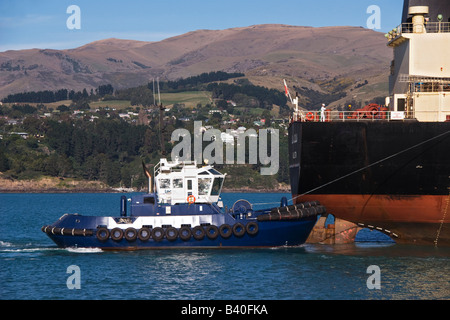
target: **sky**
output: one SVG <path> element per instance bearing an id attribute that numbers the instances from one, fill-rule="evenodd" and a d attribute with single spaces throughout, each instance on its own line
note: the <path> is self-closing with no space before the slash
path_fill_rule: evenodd
<path id="1" fill-rule="evenodd" d="M 188 0 L 8 0 L 0 0 L 0 51 L 38 48 L 43 49 L 69 49 L 78 47 L 94 41 L 110 38 L 114 38 L 147 41 L 158 41 L 174 36 L 201 29 L 217 30 L 261 24 L 281 24 L 318 27 L 333 26 L 354 26 L 368 28 L 385 33 L 400 24 L 403 5 L 403 0 Z M 73 4 L 79 8 L 79 12 L 67 9 Z M 373 6 L 378 6 L 379 12 L 367 10 Z"/>

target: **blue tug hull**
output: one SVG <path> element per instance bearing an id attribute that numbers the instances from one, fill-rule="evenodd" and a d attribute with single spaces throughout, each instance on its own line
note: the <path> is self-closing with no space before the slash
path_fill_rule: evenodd
<path id="1" fill-rule="evenodd" d="M 315 224 L 316 219 L 307 221 L 291 222 L 276 222 L 268 223 L 260 227 L 258 234 L 254 236 L 246 234 L 240 237 L 232 235 L 226 239 L 219 235 L 215 240 L 211 239 L 206 236 L 201 240 L 197 240 L 191 236 L 191 240 L 184 241 L 178 237 L 176 240 L 169 240 L 165 238 L 159 241 L 152 239 L 144 241 L 137 239 L 133 241 L 129 241 L 124 238 L 118 241 L 109 238 L 105 241 L 101 241 L 97 238 L 95 233 L 88 236 L 72 236 L 48 233 L 48 236 L 56 243 L 58 247 L 65 248 L 71 247 L 76 248 L 97 248 L 115 250 L 161 249 L 190 248 L 230 248 L 237 247 L 241 248 L 295 246 L 303 244 L 306 240 Z"/>
<path id="2" fill-rule="evenodd" d="M 46 233 L 59 247 L 66 248 L 70 247 L 79 248 L 99 248 L 106 250 L 172 249 L 179 248 L 242 248 L 296 246 L 305 243 L 317 220 L 317 215 L 325 212 L 325 208 L 317 204 L 309 204 L 305 205 L 288 206 L 260 211 L 250 211 L 236 214 L 219 212 L 210 204 L 192 205 L 181 210 L 188 213 L 193 210 L 197 211 L 202 210 L 205 214 L 193 214 L 138 216 L 100 217 L 75 214 L 65 214 L 56 222 L 51 225 L 42 227 L 42 231 Z M 183 209 L 182 205 L 176 209 Z"/>

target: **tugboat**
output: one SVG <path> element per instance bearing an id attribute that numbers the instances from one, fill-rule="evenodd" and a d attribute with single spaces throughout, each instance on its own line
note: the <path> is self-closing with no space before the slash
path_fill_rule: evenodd
<path id="1" fill-rule="evenodd" d="M 281 198 L 280 207 L 256 211 L 247 200 L 237 200 L 231 209 L 224 208 L 220 196 L 225 176 L 210 165 L 199 166 L 195 161 L 183 161 L 162 159 L 154 168 L 154 181 L 144 164 L 144 170 L 149 180 L 148 194 L 136 195 L 128 199 L 123 195 L 120 200 L 120 215 L 115 217 L 87 216 L 76 214 L 65 214 L 52 224 L 41 228 L 59 247 L 98 248 L 109 250 L 165 249 L 170 248 L 230 248 L 297 246 L 305 243 L 317 220 L 317 215 L 325 214 L 326 208 L 316 201 L 312 201 L 288 206 L 286 197 Z"/>

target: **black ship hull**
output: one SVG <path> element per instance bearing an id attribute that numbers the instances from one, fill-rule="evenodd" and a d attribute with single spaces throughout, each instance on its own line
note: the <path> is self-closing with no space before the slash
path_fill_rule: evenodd
<path id="1" fill-rule="evenodd" d="M 379 121 L 381 122 L 293 122 L 289 129 L 289 144 L 291 189 L 294 203 L 307 201 L 311 199 L 320 201 L 335 217 L 356 223 L 360 226 L 372 228 L 386 233 L 399 243 L 450 245 L 450 122 L 426 123 L 413 121 L 397 122 Z"/>

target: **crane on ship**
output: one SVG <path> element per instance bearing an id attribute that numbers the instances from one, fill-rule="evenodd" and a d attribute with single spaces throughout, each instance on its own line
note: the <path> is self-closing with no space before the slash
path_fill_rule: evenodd
<path id="1" fill-rule="evenodd" d="M 299 120 L 299 119 L 303 120 L 304 116 L 302 112 L 299 109 L 298 102 L 299 104 L 299 99 L 298 92 L 296 92 L 295 97 L 293 99 L 291 95 L 285 79 L 282 80 L 284 81 L 285 93 L 286 97 L 290 99 L 291 104 L 293 104 L 295 108 L 294 109 L 293 118 Z"/>

